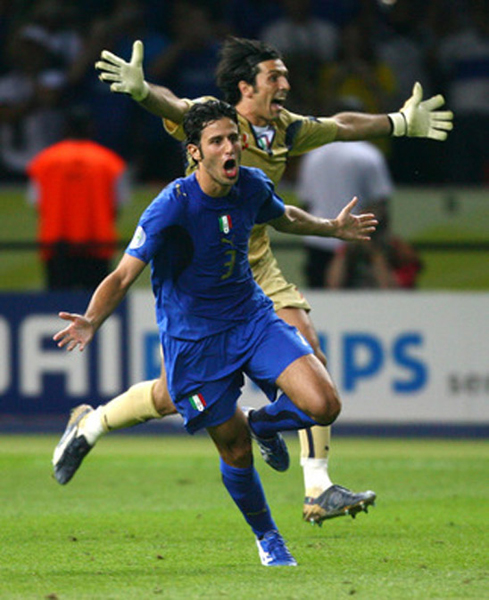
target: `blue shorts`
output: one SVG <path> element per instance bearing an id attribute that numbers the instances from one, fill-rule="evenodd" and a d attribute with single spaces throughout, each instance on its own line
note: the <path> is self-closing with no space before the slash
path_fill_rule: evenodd
<path id="1" fill-rule="evenodd" d="M 249 321 L 238 324 L 223 332 L 197 341 L 176 339 L 162 333 L 161 340 L 165 359 L 168 387 L 176 408 L 184 418 L 184 425 L 190 433 L 226 422 L 235 414 L 237 401 L 241 393 L 245 374 L 262 388 L 273 401 L 275 393 L 275 382 L 284 369 L 298 358 L 313 352 L 312 348 L 295 327 L 288 325 L 271 310 L 260 313 Z"/>

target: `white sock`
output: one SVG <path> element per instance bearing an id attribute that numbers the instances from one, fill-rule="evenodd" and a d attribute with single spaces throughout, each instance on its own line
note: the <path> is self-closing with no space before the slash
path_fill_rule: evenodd
<path id="1" fill-rule="evenodd" d="M 301 458 L 301 466 L 303 467 L 304 481 L 306 495 L 316 495 L 324 491 L 333 485 L 328 473 L 328 458 Z"/>
<path id="2" fill-rule="evenodd" d="M 97 409 L 89 413 L 87 417 L 83 421 L 80 430 L 85 437 L 89 445 L 92 447 L 105 432 L 102 425 L 101 412 L 101 407 L 98 407 Z"/>

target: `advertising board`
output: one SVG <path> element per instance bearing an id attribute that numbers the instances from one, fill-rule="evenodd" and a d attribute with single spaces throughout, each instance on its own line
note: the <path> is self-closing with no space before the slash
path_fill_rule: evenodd
<path id="1" fill-rule="evenodd" d="M 489 426 L 489 293 L 309 292 L 313 320 L 328 360 L 328 368 L 340 392 L 343 408 L 338 424 L 431 424 Z M 104 324 L 89 347 L 83 352 L 67 352 L 57 347 L 51 336 L 64 325 L 57 315 L 60 310 L 83 313 L 89 298 L 85 293 L 60 293 L 0 294 L 0 415 L 67 414 L 72 407 L 83 402 L 97 405 L 119 394 L 133 383 L 158 377 L 160 369 L 160 349 L 152 296 L 149 291 L 134 290 Z M 257 407 L 265 402 L 264 396 L 256 386 L 247 381 L 240 403 Z"/>

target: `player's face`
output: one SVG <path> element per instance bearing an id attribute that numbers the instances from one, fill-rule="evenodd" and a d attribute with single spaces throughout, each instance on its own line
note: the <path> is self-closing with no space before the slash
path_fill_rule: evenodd
<path id="1" fill-rule="evenodd" d="M 262 121 L 261 125 L 277 119 L 282 109 L 287 97 L 290 87 L 288 79 L 288 71 L 281 59 L 272 59 L 258 64 L 259 71 L 256 77 L 253 89 L 253 111 L 256 118 Z"/>
<path id="2" fill-rule="evenodd" d="M 241 155 L 241 146 L 238 128 L 235 122 L 226 117 L 210 123 L 203 129 L 199 146 L 189 146 L 189 151 L 191 155 L 198 163 L 197 177 L 203 191 L 210 196 L 219 196 L 226 195 L 237 180 L 239 175 L 239 167 Z"/>

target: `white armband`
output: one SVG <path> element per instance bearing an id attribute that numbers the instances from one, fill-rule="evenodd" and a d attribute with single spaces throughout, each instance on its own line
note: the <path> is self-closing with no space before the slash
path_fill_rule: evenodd
<path id="1" fill-rule="evenodd" d="M 407 121 L 406 117 L 403 112 L 397 112 L 395 113 L 389 113 L 388 116 L 392 126 L 392 136 L 399 137 L 405 136 L 407 133 Z"/>

